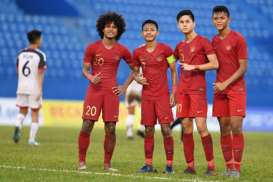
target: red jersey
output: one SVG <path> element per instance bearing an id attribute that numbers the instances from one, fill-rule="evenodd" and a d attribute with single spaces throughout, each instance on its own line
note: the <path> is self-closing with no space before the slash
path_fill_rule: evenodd
<path id="1" fill-rule="evenodd" d="M 118 43 L 114 43 L 116 44 L 110 49 L 107 49 L 103 44 L 101 40 L 94 43 L 90 44 L 87 48 L 85 52 L 84 59 L 84 63 L 90 63 L 92 68 L 92 76 L 101 72 L 101 80 L 98 84 L 94 85 L 92 83 L 91 87 L 99 91 L 100 90 L 105 90 L 113 92 L 112 91 L 112 87 L 117 86 L 117 79 L 116 81 L 117 70 L 121 59 L 124 59 L 131 68 L 133 66 L 130 51 L 124 46 Z"/>
<path id="2" fill-rule="evenodd" d="M 247 51 L 247 47 L 246 42 L 242 35 L 236 32 L 232 31 L 223 39 L 222 39 L 217 35 L 213 38 L 212 43 L 213 46 L 216 52 L 219 64 L 219 68 L 217 71 L 216 82 L 222 82 L 226 80 L 230 77 L 240 68 L 239 59 L 246 59 L 248 58 Z M 225 91 L 225 92 L 232 91 L 238 92 L 245 91 L 245 84 L 244 75 L 237 80 L 230 85 L 229 85 Z"/>
<path id="3" fill-rule="evenodd" d="M 141 66 L 143 74 L 143 75 L 147 80 L 149 84 L 150 85 L 145 85 L 143 86 L 142 95 L 143 98 L 156 98 L 164 95 L 168 95 L 169 93 L 168 86 L 167 73 L 168 65 L 167 58 L 171 56 L 173 56 L 173 52 L 171 48 L 167 45 L 162 43 L 157 43 L 155 50 L 149 53 L 146 49 L 146 45 L 140 47 L 134 50 L 133 58 L 138 66 Z"/>
<path id="4" fill-rule="evenodd" d="M 208 62 L 207 57 L 207 55 L 214 54 L 214 51 L 212 46 L 208 39 L 205 38 L 199 35 L 197 35 L 192 41 L 188 43 L 185 41 L 180 42 L 176 47 L 175 51 L 175 55 L 178 60 L 182 63 L 184 63 L 192 65 L 197 65 L 204 64 Z M 205 71 L 198 70 L 188 71 L 182 69 L 182 66 L 181 68 L 180 77 L 178 89 L 179 92 L 187 93 L 202 94 L 206 93 L 206 88 Z"/>

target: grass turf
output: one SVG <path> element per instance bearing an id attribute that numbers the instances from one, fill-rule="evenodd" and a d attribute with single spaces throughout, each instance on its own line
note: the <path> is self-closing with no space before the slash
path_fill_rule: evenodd
<path id="1" fill-rule="evenodd" d="M 76 171 L 77 165 L 77 138 L 79 129 L 73 128 L 41 128 L 38 134 L 38 140 L 42 145 L 38 147 L 32 147 L 27 144 L 27 140 L 29 129 L 26 127 L 23 128 L 23 136 L 19 144 L 14 144 L 12 140 L 13 127 L 0 126 L 0 181 L 99 181 L 109 181 L 113 182 L 118 181 L 206 181 L 234 181 L 232 179 L 221 176 L 221 174 L 224 170 L 224 164 L 222 154 L 219 145 L 219 133 L 213 133 L 214 150 L 217 172 L 217 176 L 208 178 L 203 175 L 206 169 L 206 164 L 202 145 L 200 141 L 200 137 L 195 132 L 195 156 L 197 175 L 193 176 L 182 174 L 185 166 L 179 132 L 174 132 L 175 147 L 174 166 L 175 174 L 171 175 L 162 174 L 165 166 L 165 153 L 160 132 L 156 132 L 155 148 L 154 153 L 154 166 L 159 172 L 155 174 L 139 174 L 135 172 L 144 165 L 143 139 L 136 136 L 134 140 L 130 141 L 126 139 L 124 130 L 117 130 L 117 142 L 112 161 L 112 167 L 119 169 L 118 175 L 108 175 L 103 170 L 103 150 L 104 130 L 100 128 L 94 128 L 93 132 L 87 160 L 87 173 L 80 173 Z M 273 144 L 272 146 L 273 133 L 245 133 L 245 149 L 240 181 L 273 181 Z"/>

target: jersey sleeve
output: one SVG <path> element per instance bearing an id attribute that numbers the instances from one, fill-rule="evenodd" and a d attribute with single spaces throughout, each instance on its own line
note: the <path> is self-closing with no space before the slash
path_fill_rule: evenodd
<path id="1" fill-rule="evenodd" d="M 139 58 L 138 52 L 139 51 L 135 50 L 133 52 L 133 58 L 134 66 L 138 67 L 142 66 L 141 65 Z"/>
<path id="2" fill-rule="evenodd" d="M 247 44 L 244 38 L 243 37 L 239 37 L 238 41 L 237 46 L 238 59 L 247 59 L 248 57 Z"/>
<path id="3" fill-rule="evenodd" d="M 178 45 L 175 47 L 174 54 L 175 57 L 177 61 L 179 58 Z"/>
<path id="4" fill-rule="evenodd" d="M 215 52 L 211 43 L 208 39 L 204 38 L 203 39 L 202 41 L 203 49 L 206 55 L 215 54 Z"/>
<path id="5" fill-rule="evenodd" d="M 164 50 L 166 58 L 168 63 L 171 64 L 175 62 L 176 60 L 175 55 L 174 57 L 174 53 L 171 47 L 167 46 L 165 48 L 165 52 Z"/>
<path id="6" fill-rule="evenodd" d="M 84 55 L 84 57 L 83 62 L 86 63 L 92 64 L 93 59 L 94 55 L 94 49 L 95 51 L 94 46 L 90 45 L 86 48 Z"/>
<path id="7" fill-rule="evenodd" d="M 41 53 L 40 58 L 39 65 L 38 66 L 39 70 L 45 70 L 47 68 L 46 59 L 46 55 L 43 53 Z"/>
<path id="8" fill-rule="evenodd" d="M 129 50 L 125 47 L 123 47 L 122 50 L 123 50 L 122 53 L 122 57 L 131 68 L 132 68 L 136 65 L 134 65 L 134 60 L 133 62 L 132 56 Z"/>

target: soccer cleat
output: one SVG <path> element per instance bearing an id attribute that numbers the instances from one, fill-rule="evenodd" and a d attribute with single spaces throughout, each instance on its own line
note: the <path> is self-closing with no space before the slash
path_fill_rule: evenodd
<path id="1" fill-rule="evenodd" d="M 229 177 L 231 173 L 231 169 L 227 169 L 223 172 L 223 176 Z"/>
<path id="2" fill-rule="evenodd" d="M 17 143 L 20 141 L 21 135 L 21 131 L 19 127 L 15 127 L 13 138 L 13 140 L 16 144 Z"/>
<path id="3" fill-rule="evenodd" d="M 185 174 L 188 174 L 195 175 L 196 173 L 195 169 L 190 167 L 187 167 L 184 171 Z"/>
<path id="4" fill-rule="evenodd" d="M 145 136 L 144 132 L 140 130 L 137 130 L 137 135 L 141 137 L 142 138 L 146 137 Z"/>
<path id="5" fill-rule="evenodd" d="M 229 177 L 240 178 L 240 172 L 234 169 L 230 171 L 230 173 Z"/>
<path id="6" fill-rule="evenodd" d="M 113 168 L 109 167 L 110 168 L 104 168 L 104 171 L 107 172 L 118 172 L 118 169 Z"/>
<path id="7" fill-rule="evenodd" d="M 216 176 L 216 174 L 215 170 L 211 168 L 207 168 L 206 172 L 205 173 L 206 176 Z"/>
<path id="8" fill-rule="evenodd" d="M 79 163 L 78 171 L 79 170 L 86 170 L 87 167 L 86 166 L 85 161 L 84 163 L 83 161 Z"/>
<path id="9" fill-rule="evenodd" d="M 173 174 L 174 172 L 173 167 L 171 166 L 166 165 L 164 173 L 169 174 Z"/>
<path id="10" fill-rule="evenodd" d="M 154 173 L 158 171 L 152 167 L 154 166 L 148 165 L 144 165 L 141 169 L 140 168 L 138 172 L 141 173 Z"/>
<path id="11" fill-rule="evenodd" d="M 38 141 L 33 140 L 29 140 L 28 144 L 32 146 L 39 146 L 41 144 L 37 142 Z"/>

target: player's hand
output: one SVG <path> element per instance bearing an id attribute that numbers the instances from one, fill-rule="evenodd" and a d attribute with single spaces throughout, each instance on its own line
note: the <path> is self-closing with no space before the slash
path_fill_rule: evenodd
<path id="1" fill-rule="evenodd" d="M 93 75 L 89 75 L 88 78 L 89 81 L 94 84 L 98 84 L 101 80 L 101 72 L 97 73 L 99 74 Z"/>
<path id="2" fill-rule="evenodd" d="M 148 83 L 146 78 L 145 77 L 144 78 L 142 74 L 138 74 L 138 75 L 134 77 L 135 81 L 142 85 L 149 85 L 149 83 Z"/>
<path id="3" fill-rule="evenodd" d="M 174 107 L 175 105 L 175 98 L 174 94 L 171 94 L 170 99 L 170 103 L 171 107 Z"/>
<path id="4" fill-rule="evenodd" d="M 126 88 L 125 87 L 121 85 L 121 86 L 112 87 L 112 90 L 114 94 L 119 96 L 123 95 L 126 91 Z"/>
<path id="5" fill-rule="evenodd" d="M 217 82 L 213 83 L 215 93 L 220 92 L 221 92 L 226 89 L 227 86 L 225 82 Z"/>
<path id="6" fill-rule="evenodd" d="M 187 71 L 191 71 L 196 69 L 196 66 L 194 65 L 190 65 L 185 63 L 181 63 L 182 69 Z"/>

